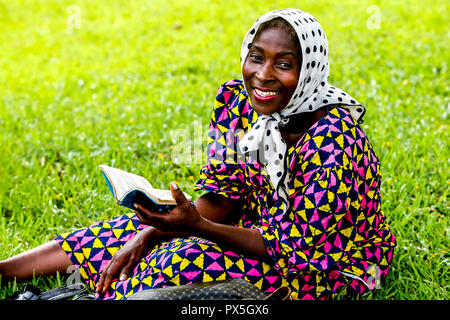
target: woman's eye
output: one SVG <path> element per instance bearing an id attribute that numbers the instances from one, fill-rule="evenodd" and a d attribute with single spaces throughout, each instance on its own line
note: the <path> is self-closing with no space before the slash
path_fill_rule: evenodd
<path id="1" fill-rule="evenodd" d="M 292 68 L 292 65 L 290 63 L 286 62 L 281 62 L 280 61 L 279 66 L 284 69 L 288 69 Z"/>
<path id="2" fill-rule="evenodd" d="M 250 54 L 249 58 L 253 61 L 262 61 L 262 57 L 260 55 L 256 54 Z"/>

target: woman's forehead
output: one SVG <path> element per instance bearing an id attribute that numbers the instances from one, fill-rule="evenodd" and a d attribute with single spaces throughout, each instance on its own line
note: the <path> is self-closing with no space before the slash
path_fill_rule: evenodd
<path id="1" fill-rule="evenodd" d="M 289 31 L 282 28 L 276 27 L 269 27 L 257 33 L 253 41 L 252 45 L 258 48 L 262 48 L 265 52 L 266 50 L 277 51 L 289 51 L 298 52 L 300 48 L 300 45 L 298 41 L 293 39 Z"/>

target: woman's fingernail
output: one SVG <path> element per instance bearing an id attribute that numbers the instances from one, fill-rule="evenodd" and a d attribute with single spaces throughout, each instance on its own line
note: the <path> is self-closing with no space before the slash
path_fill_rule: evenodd
<path id="1" fill-rule="evenodd" d="M 124 281 L 125 280 L 127 276 L 124 274 L 121 275 L 119 280 L 122 281 Z"/>
<path id="2" fill-rule="evenodd" d="M 176 190 L 178 190 L 178 184 L 177 186 L 176 182 L 172 182 L 171 184 L 173 189 Z"/>
<path id="3" fill-rule="evenodd" d="M 135 203 L 133 203 L 133 206 L 137 209 L 138 209 L 138 205 Z"/>

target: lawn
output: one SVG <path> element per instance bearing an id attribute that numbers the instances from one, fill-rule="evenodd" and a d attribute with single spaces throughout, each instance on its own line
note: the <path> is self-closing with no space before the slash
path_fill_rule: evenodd
<path id="1" fill-rule="evenodd" d="M 239 59 L 240 47 L 245 32 L 260 15 L 275 8 L 298 7 L 299 1 L 161 1 L 69 1 L 2 1 L 0 7 L 0 260 L 51 240 L 57 234 L 125 213 L 124 209 L 115 205 L 98 168 L 99 164 L 109 164 L 147 177 L 155 187 L 167 188 L 170 181 L 177 180 L 184 191 L 194 195 L 193 186 L 206 155 L 203 151 L 210 113 L 218 87 L 227 80 L 240 77 Z M 449 299 L 449 148 L 448 144 L 449 96 L 449 4 L 445 1 L 330 1 L 302 1 L 299 8 L 311 13 L 320 21 L 328 37 L 331 69 L 330 82 L 350 93 L 367 107 L 364 127 L 382 163 L 382 207 L 399 242 L 387 282 L 364 299 Z M 45 289 L 64 283 L 60 276 L 50 279 L 35 278 L 32 282 Z M 0 283 L 0 300 L 24 284 Z"/>

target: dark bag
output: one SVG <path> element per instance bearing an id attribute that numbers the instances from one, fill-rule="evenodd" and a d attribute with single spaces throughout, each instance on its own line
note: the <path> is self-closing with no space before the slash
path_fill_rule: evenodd
<path id="1" fill-rule="evenodd" d="M 143 290 L 129 296 L 127 300 L 292 300 L 290 295 L 291 291 L 288 287 L 282 287 L 268 295 L 252 284 L 245 280 L 240 278 L 235 278 L 226 280 L 210 282 L 175 286 Z"/>
<path id="2" fill-rule="evenodd" d="M 23 290 L 15 292 L 11 297 L 6 298 L 6 300 L 91 300 L 95 299 L 84 286 L 80 288 L 79 286 L 63 286 L 56 288 L 43 292 L 38 288 L 33 285 L 26 285 Z"/>

